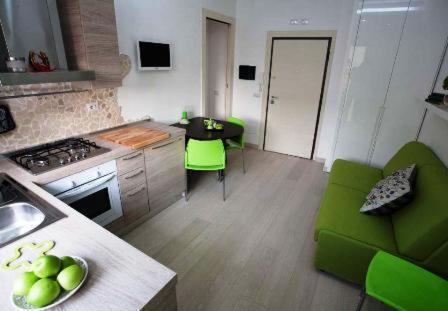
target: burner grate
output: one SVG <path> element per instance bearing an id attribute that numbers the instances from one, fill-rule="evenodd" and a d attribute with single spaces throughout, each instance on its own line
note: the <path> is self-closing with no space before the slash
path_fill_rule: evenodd
<path id="1" fill-rule="evenodd" d="M 82 138 L 74 138 L 52 143 L 21 151 L 10 155 L 10 159 L 34 174 L 40 173 L 81 160 L 88 157 L 103 153 L 108 151 L 108 149 L 97 146 L 96 143 Z"/>

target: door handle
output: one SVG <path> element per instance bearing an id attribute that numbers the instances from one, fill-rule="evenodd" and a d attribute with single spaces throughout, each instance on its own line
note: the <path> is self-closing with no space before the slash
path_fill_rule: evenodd
<path id="1" fill-rule="evenodd" d="M 124 179 L 129 180 L 127 179 L 131 179 L 135 177 L 136 177 L 141 174 L 144 173 L 144 170 L 140 170 L 140 171 L 132 175 L 124 177 Z"/>
<path id="2" fill-rule="evenodd" d="M 57 198 L 61 200 L 65 198 L 74 196 L 84 192 L 86 192 L 99 186 L 107 182 L 116 176 L 116 174 L 112 173 L 112 174 L 102 177 L 78 187 L 62 193 L 58 195 L 56 195 Z"/>
<path id="3" fill-rule="evenodd" d="M 157 146 L 152 148 L 154 151 L 154 149 L 158 149 L 169 145 L 181 140 L 183 138 L 181 137 L 177 139 L 162 145 Z"/>
<path id="4" fill-rule="evenodd" d="M 140 152 L 138 153 L 127 157 L 123 157 L 122 160 L 126 160 L 125 161 L 133 159 L 142 155 L 142 153 Z"/>

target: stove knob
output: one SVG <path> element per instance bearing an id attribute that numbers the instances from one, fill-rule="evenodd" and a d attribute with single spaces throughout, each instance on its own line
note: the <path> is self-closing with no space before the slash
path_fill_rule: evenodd
<path id="1" fill-rule="evenodd" d="M 74 157 L 75 160 L 79 160 L 80 158 L 80 154 L 75 154 Z"/>
<path id="2" fill-rule="evenodd" d="M 84 153 L 81 153 L 81 157 L 84 158 L 88 157 L 87 156 L 86 152 L 82 152 Z"/>
<path id="3" fill-rule="evenodd" d="M 66 163 L 66 159 L 62 158 L 60 160 L 59 158 L 59 163 L 60 165 L 64 165 Z"/>

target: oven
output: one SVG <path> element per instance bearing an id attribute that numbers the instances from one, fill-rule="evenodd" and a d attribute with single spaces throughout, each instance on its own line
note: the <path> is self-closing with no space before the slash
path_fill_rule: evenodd
<path id="1" fill-rule="evenodd" d="M 115 161 L 111 161 L 50 183 L 41 186 L 47 191 L 70 206 L 74 209 L 102 226 L 104 226 L 123 215 L 118 182 L 116 165 Z"/>

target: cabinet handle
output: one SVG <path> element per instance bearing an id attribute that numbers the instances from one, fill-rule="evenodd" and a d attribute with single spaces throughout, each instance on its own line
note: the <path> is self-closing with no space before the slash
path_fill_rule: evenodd
<path id="1" fill-rule="evenodd" d="M 140 170 L 140 171 L 130 176 L 125 177 L 124 179 L 129 180 L 127 179 L 131 179 L 145 172 L 143 171 L 145 170 Z"/>
<path id="2" fill-rule="evenodd" d="M 127 195 L 129 197 L 135 196 L 136 195 L 145 189 L 146 189 L 144 186 L 142 187 L 136 191 Z"/>
<path id="3" fill-rule="evenodd" d="M 137 153 L 137 154 L 127 157 L 123 157 L 122 160 L 129 160 L 133 159 L 142 155 L 142 153 Z"/>
<path id="4" fill-rule="evenodd" d="M 181 137 L 179 138 L 174 140 L 163 145 L 158 146 L 151 148 L 154 149 L 158 149 L 169 145 L 181 140 L 183 138 Z"/>

